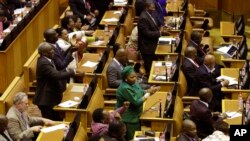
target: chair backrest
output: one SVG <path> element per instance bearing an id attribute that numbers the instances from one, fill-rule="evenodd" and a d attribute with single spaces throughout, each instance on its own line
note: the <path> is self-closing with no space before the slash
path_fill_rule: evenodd
<path id="1" fill-rule="evenodd" d="M 6 115 L 6 112 L 7 114 L 9 108 L 13 105 L 13 99 L 16 93 L 19 92 L 24 92 L 25 90 L 24 84 L 24 80 L 23 77 L 15 77 L 14 79 L 8 87 L 1 96 L 0 99 L 0 114 L 2 114 Z"/>
<path id="2" fill-rule="evenodd" d="M 30 91 L 30 84 L 36 80 L 36 70 L 37 60 L 39 56 L 38 52 L 36 49 L 34 52 L 26 62 L 23 67 L 24 74 L 22 75 L 24 75 L 24 79 L 25 85 L 27 92 Z"/>
<path id="3" fill-rule="evenodd" d="M 179 96 L 176 96 L 175 106 L 173 118 L 174 121 L 172 130 L 171 137 L 177 137 L 177 136 L 180 132 L 182 128 L 183 116 L 184 109 L 183 105 L 182 100 Z"/>
<path id="4" fill-rule="evenodd" d="M 125 27 L 122 25 L 119 30 L 119 33 L 116 39 L 115 43 L 119 43 L 122 47 L 125 47 L 125 42 L 126 44 L 125 37 L 124 30 L 125 32 Z"/>
<path id="5" fill-rule="evenodd" d="M 181 98 L 186 95 L 187 91 L 187 82 L 184 74 L 182 70 L 180 68 L 179 73 L 179 82 L 180 84 L 178 88 L 179 88 L 178 96 Z"/>
<path id="6" fill-rule="evenodd" d="M 129 34 L 130 35 L 131 32 L 133 28 L 133 23 L 132 12 L 132 8 L 129 8 L 128 11 L 127 15 L 125 19 L 124 24 L 121 25 L 124 25 L 124 29 L 125 27 L 124 31 L 124 35 L 126 38 Z"/>
<path id="7" fill-rule="evenodd" d="M 241 15 L 237 20 L 235 23 L 235 27 L 236 29 L 242 24 L 244 24 L 244 15 Z"/>
<path id="8" fill-rule="evenodd" d="M 194 6 L 190 3 L 188 3 L 188 14 L 190 17 L 195 16 Z"/>

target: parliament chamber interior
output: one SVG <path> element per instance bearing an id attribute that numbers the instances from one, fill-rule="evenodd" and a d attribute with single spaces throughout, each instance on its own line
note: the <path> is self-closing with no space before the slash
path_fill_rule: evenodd
<path id="1" fill-rule="evenodd" d="M 0 114 L 5 116 L 13 105 L 13 100 L 18 92 L 24 92 L 28 97 L 29 105 L 27 109 L 28 116 L 43 117 L 44 113 L 40 109 L 40 105 L 33 103 L 37 97 L 41 82 L 38 78 L 38 62 L 43 55 L 41 44 L 49 41 L 45 33 L 50 29 L 55 31 L 59 39 L 63 38 L 65 28 L 68 40 L 68 50 L 61 49 L 65 54 L 70 52 L 74 61 L 74 74 L 82 73 L 85 75 L 67 77 L 67 81 L 59 103 L 53 105 L 51 109 L 60 115 L 63 119 L 51 127 L 44 126 L 38 134 L 35 140 L 40 141 L 87 141 L 94 138 L 93 120 L 96 109 L 100 108 L 112 113 L 122 107 L 120 97 L 122 95 L 123 102 L 125 109 L 118 118 L 126 127 L 128 133 L 138 122 L 139 126 L 132 134 L 132 138 L 125 133 L 124 137 L 116 137 L 108 131 L 108 135 L 118 141 L 132 140 L 139 141 L 181 141 L 180 136 L 187 134 L 186 120 L 191 120 L 196 126 L 198 139 L 191 137 L 193 141 L 203 140 L 214 132 L 222 121 L 229 129 L 231 125 L 250 125 L 250 87 L 250 71 L 249 67 L 250 51 L 248 47 L 250 40 L 250 19 L 249 0 L 237 0 L 237 4 L 232 0 L 99 0 L 17 0 L 20 7 L 14 7 L 13 11 L 7 9 L 11 17 L 4 11 L 10 0 L 0 0 L 0 87 Z M 200 119 L 204 116 L 198 114 L 199 106 L 195 106 L 195 102 L 205 103 L 213 120 L 212 131 L 204 137 L 202 133 L 207 124 L 200 125 L 197 115 Z M 136 73 L 136 83 L 141 91 L 137 95 L 137 85 L 130 84 L 131 88 L 123 90 L 131 73 Z M 62 69 L 58 69 L 55 61 L 44 57 L 56 64 L 56 73 L 71 72 L 72 66 L 68 64 Z M 117 61 L 122 65 L 119 74 L 109 68 L 112 63 Z M 120 62 L 122 49 L 126 51 L 126 67 Z M 78 3 L 85 3 L 84 8 L 88 14 L 75 11 L 80 7 Z M 114 81 L 120 80 L 119 85 L 115 87 L 110 87 L 111 75 Z M 48 84 L 54 85 L 55 93 L 58 88 L 50 76 L 41 76 L 48 77 Z M 131 113 L 139 114 L 136 119 L 126 120 L 132 117 Z M 129 66 L 133 66 L 133 70 L 125 73 Z M 130 102 L 127 108 L 124 104 L 127 100 Z M 212 92 L 212 98 L 208 101 L 208 97 Z M 80 27 L 76 26 L 80 18 Z M 61 47 L 61 42 L 55 42 Z M 226 135 L 229 140 L 229 130 Z M 55 45 L 50 41 L 49 46 Z M 106 123 L 105 127 L 111 130 Z M 105 136 L 99 136 L 105 140 Z"/>

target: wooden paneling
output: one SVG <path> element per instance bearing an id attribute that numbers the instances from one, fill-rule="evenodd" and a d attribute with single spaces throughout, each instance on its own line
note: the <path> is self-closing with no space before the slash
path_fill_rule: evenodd
<path id="1" fill-rule="evenodd" d="M 49 0 L 47 4 L 43 7 L 23 30 L 9 46 L 5 51 L 0 51 L 0 84 L 1 82 L 0 89 L 0 93 L 3 93 L 4 91 L 14 78 L 16 76 L 18 76 L 22 74 L 22 69 L 24 64 L 35 50 L 41 41 L 43 41 L 43 33 L 45 29 L 52 27 L 59 22 L 59 7 L 58 0 Z"/>
<path id="2" fill-rule="evenodd" d="M 242 14 L 246 14 L 250 12 L 249 5 L 250 5 L 250 1 L 248 0 L 236 0 L 238 1 L 232 0 L 221 0 L 222 2 L 222 10 L 230 14 L 240 15 Z"/>
<path id="3" fill-rule="evenodd" d="M 189 2 L 193 4 L 193 6 L 194 4 L 196 9 L 209 10 L 217 10 L 219 8 L 218 3 L 220 0 L 201 0 L 203 1 L 197 0 L 189 0 Z M 226 1 L 228 0 L 224 0 Z"/>

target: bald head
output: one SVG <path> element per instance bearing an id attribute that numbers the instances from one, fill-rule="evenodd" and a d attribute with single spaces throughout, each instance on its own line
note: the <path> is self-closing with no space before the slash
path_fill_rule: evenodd
<path id="1" fill-rule="evenodd" d="M 128 61 L 127 52 L 124 48 L 121 48 L 117 50 L 115 57 L 117 60 L 118 61 L 123 65 L 125 66 Z"/>
<path id="2" fill-rule="evenodd" d="M 197 56 L 197 51 L 195 47 L 187 47 L 185 51 L 185 57 L 192 58 L 190 59 L 195 59 Z"/>
<path id="3" fill-rule="evenodd" d="M 199 45 L 201 43 L 202 37 L 201 33 L 197 31 L 193 31 L 191 34 L 191 40 L 195 42 L 195 43 Z"/>
<path id="4" fill-rule="evenodd" d="M 211 90 L 208 88 L 202 88 L 201 90 L 200 88 L 199 94 L 200 100 L 204 101 L 205 102 L 210 103 L 212 99 L 213 95 Z"/>
<path id="5" fill-rule="evenodd" d="M 38 53 L 42 56 L 48 57 L 48 58 L 52 59 L 54 54 L 54 51 L 52 45 L 46 42 L 42 42 L 41 44 L 40 42 L 38 49 Z"/>
<path id="6" fill-rule="evenodd" d="M 193 137 L 195 137 L 197 133 L 196 126 L 196 125 L 193 121 L 189 119 L 185 119 L 182 124 L 183 133 L 184 131 L 188 136 Z"/>
<path id="7" fill-rule="evenodd" d="M 7 129 L 8 121 L 7 117 L 4 115 L 0 114 L 0 133 L 2 133 Z"/>
<path id="8" fill-rule="evenodd" d="M 44 39 L 45 37 L 46 42 L 52 43 L 52 44 L 56 43 L 56 42 L 58 39 L 58 35 L 56 31 L 54 30 L 56 29 L 51 28 L 46 30 L 45 29 L 43 36 L 44 34 Z"/>
<path id="9" fill-rule="evenodd" d="M 215 57 L 213 55 L 209 54 L 205 56 L 204 59 L 204 64 L 211 70 L 214 68 L 216 61 Z"/>

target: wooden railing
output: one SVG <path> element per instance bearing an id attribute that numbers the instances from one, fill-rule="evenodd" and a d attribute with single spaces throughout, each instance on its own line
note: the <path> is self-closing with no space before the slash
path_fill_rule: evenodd
<path id="1" fill-rule="evenodd" d="M 8 46 L 6 50 L 2 51 L 0 51 L 0 83 L 1 83 L 0 88 L 0 93 L 3 93 L 4 91 L 14 78 L 14 77 L 19 76 L 22 74 L 23 70 L 23 66 L 25 63 L 35 50 L 40 42 L 43 40 L 43 34 L 44 30 L 50 27 L 53 27 L 53 25 L 58 24 L 59 20 L 59 1 L 57 0 L 48 0 L 48 1 L 44 6 L 35 16 L 24 28 L 19 34 L 13 42 Z"/>

